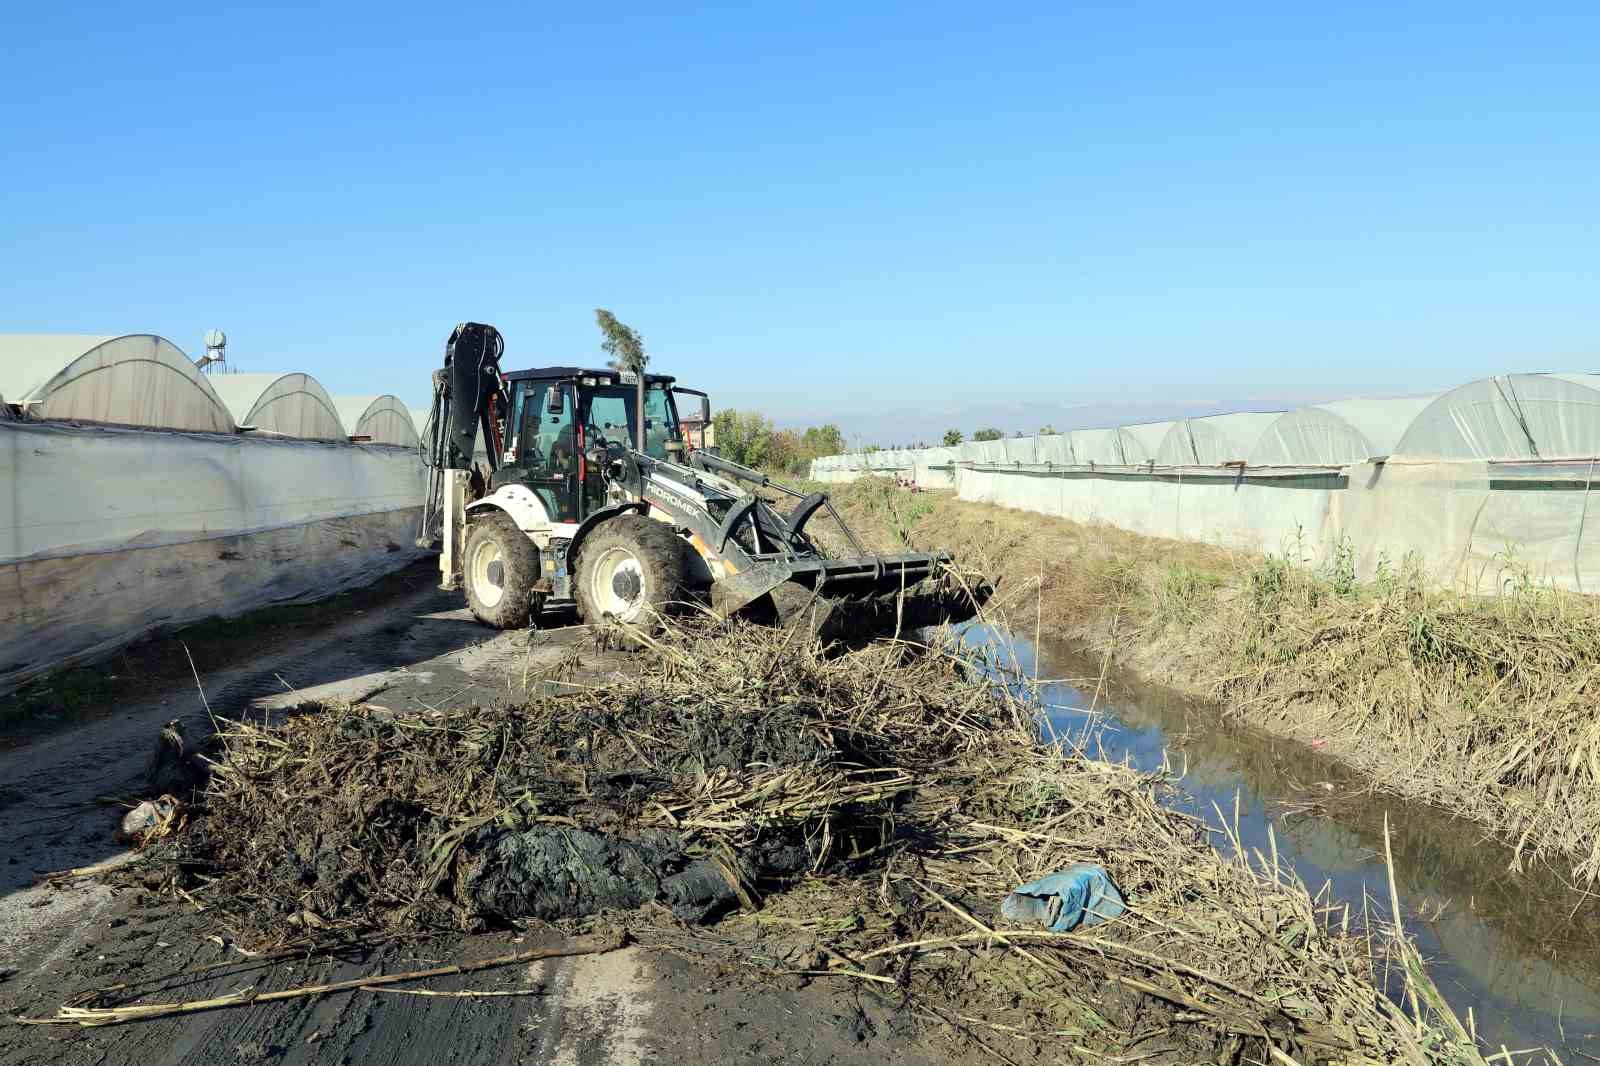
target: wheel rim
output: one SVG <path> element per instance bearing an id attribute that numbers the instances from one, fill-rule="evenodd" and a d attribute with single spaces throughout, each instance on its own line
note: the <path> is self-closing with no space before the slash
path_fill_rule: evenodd
<path id="1" fill-rule="evenodd" d="M 609 614 L 623 621 L 633 621 L 640 615 L 646 602 L 645 575 L 640 560 L 630 551 L 620 546 L 606 549 L 595 562 L 590 574 L 589 587 L 591 600 L 601 615 Z"/>
<path id="2" fill-rule="evenodd" d="M 475 546 L 468 563 L 468 571 L 474 595 L 483 606 L 490 608 L 497 606 L 505 596 L 505 571 L 504 560 L 498 544 L 491 540 L 486 540 Z"/>

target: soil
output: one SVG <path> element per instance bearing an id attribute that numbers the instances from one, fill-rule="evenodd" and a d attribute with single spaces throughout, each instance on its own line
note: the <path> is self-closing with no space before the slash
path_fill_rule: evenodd
<path id="1" fill-rule="evenodd" d="M 356 618 L 370 609 L 381 609 L 406 595 L 426 592 L 438 584 L 437 562 L 426 558 L 362 587 L 317 602 L 272 606 L 231 619 L 211 619 L 142 640 L 97 663 L 52 674 L 0 698 L 0 751 L 32 743 L 41 737 L 113 714 L 120 705 L 145 701 L 194 682 L 190 657 L 209 673 L 274 655 Z"/>
<path id="2" fill-rule="evenodd" d="M 0 1064 L 102 1064 L 365 1063 L 428 1066 L 499 1063 L 605 1064 L 758 1062 L 816 1064 L 850 1061 L 865 1056 L 915 1065 L 959 1061 L 925 1047 L 910 1024 L 854 989 L 820 984 L 777 988 L 637 946 L 609 953 L 559 958 L 402 986 L 437 992 L 538 990 L 532 994 L 473 999 L 363 990 L 110 1027 L 0 1026 Z M 563 942 L 556 933 L 500 934 L 389 945 L 343 958 L 255 963 L 204 937 L 204 916 L 128 898 L 100 910 L 71 947 L 47 966 L 0 982 L 0 1015 L 46 1016 L 72 995 L 113 983 L 133 985 L 155 1001 L 208 998 L 251 986 L 261 992 L 505 955 Z"/>

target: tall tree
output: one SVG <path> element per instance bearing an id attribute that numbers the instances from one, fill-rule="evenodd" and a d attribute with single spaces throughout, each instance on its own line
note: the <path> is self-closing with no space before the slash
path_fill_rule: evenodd
<path id="1" fill-rule="evenodd" d="M 984 428 L 975 432 L 973 436 L 973 441 L 989 441 L 1001 439 L 1003 436 L 1003 432 L 996 428 Z"/>
<path id="2" fill-rule="evenodd" d="M 942 444 L 946 447 L 952 447 L 960 445 L 963 441 L 963 433 L 957 429 L 950 429 L 944 434 Z"/>
<path id="3" fill-rule="evenodd" d="M 633 372 L 637 377 L 635 449 L 645 451 L 645 386 L 644 373 L 648 358 L 642 338 L 637 331 L 620 321 L 608 309 L 596 308 L 595 315 L 597 324 L 602 333 L 601 349 L 609 356 L 608 364 L 613 370 Z"/>

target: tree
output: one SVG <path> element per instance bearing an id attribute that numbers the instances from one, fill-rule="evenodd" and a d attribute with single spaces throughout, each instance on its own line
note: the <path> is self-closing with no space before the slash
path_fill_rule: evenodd
<path id="1" fill-rule="evenodd" d="M 944 434 L 942 442 L 943 446 L 948 447 L 952 447 L 960 445 L 963 441 L 963 434 L 957 429 L 950 429 Z"/>
<path id="2" fill-rule="evenodd" d="M 749 466 L 761 466 L 770 454 L 774 428 L 770 420 L 756 412 L 743 412 L 729 407 L 716 412 L 713 420 L 715 441 L 723 456 L 729 460 Z"/>
<path id="3" fill-rule="evenodd" d="M 598 307 L 595 311 L 596 321 L 602 333 L 602 350 L 610 357 L 608 364 L 613 370 L 633 372 L 637 377 L 636 392 L 636 428 L 634 445 L 641 453 L 645 448 L 645 428 L 644 424 L 645 390 L 644 372 L 648 359 L 641 336 L 635 330 L 618 320 L 609 310 Z"/>
<path id="4" fill-rule="evenodd" d="M 835 424 L 825 424 L 818 427 L 812 427 L 805 429 L 800 438 L 800 448 L 808 459 L 845 453 L 846 448 L 842 433 Z"/>
<path id="5" fill-rule="evenodd" d="M 608 309 L 596 308 L 594 316 L 603 336 L 601 348 L 610 358 L 607 362 L 611 369 L 622 371 L 643 372 L 649 360 L 641 336 L 635 330 L 618 320 Z"/>
<path id="6" fill-rule="evenodd" d="M 1058 431 L 1051 425 L 1047 424 L 1038 430 L 1038 436 L 1057 435 Z"/>
<path id="7" fill-rule="evenodd" d="M 998 440 L 1002 439 L 1004 435 L 1002 431 L 996 428 L 984 428 L 975 432 L 972 439 L 977 442 Z"/>

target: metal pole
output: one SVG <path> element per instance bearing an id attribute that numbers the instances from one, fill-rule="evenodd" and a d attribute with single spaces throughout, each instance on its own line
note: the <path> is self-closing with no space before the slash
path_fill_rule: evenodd
<path id="1" fill-rule="evenodd" d="M 645 452 L 645 392 L 645 373 L 642 365 L 637 369 L 636 422 L 636 450 L 641 453 Z"/>

